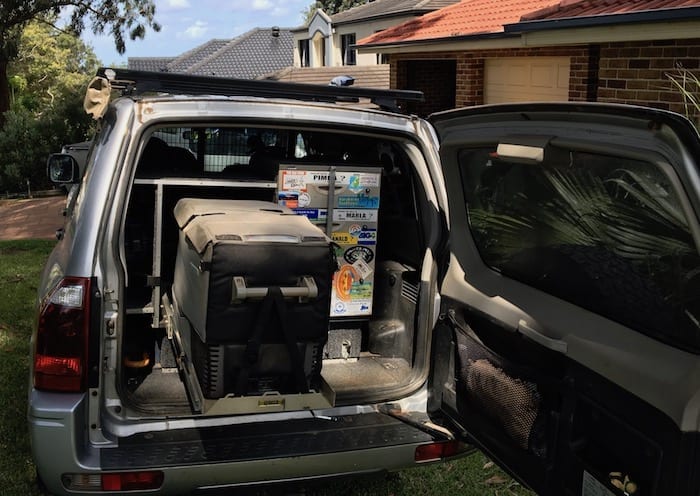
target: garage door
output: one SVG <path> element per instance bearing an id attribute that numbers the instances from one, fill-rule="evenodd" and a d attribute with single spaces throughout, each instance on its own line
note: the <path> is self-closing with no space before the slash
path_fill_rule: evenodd
<path id="1" fill-rule="evenodd" d="M 517 58 L 494 58 L 485 60 L 484 103 L 520 102 L 529 101 L 567 101 L 569 88 L 570 59 L 566 57 L 521 57 Z"/>

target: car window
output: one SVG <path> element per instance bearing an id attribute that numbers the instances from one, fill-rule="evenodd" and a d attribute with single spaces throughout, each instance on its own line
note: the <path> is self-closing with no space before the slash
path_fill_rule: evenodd
<path id="1" fill-rule="evenodd" d="M 284 152 L 286 148 L 286 134 L 274 129 L 242 127 L 160 127 L 150 136 L 168 145 L 172 149 L 188 153 L 197 162 L 203 165 L 203 172 L 221 172 L 228 168 L 249 165 L 251 157 L 255 152 L 274 153 L 279 154 Z"/>
<path id="2" fill-rule="evenodd" d="M 568 301 L 668 343 L 700 352 L 700 258 L 675 188 L 661 165 L 617 156 L 564 150 L 549 150 L 543 163 L 517 163 L 499 158 L 494 148 L 463 149 L 459 156 L 470 229 L 481 257 L 486 264 L 506 276 Z"/>

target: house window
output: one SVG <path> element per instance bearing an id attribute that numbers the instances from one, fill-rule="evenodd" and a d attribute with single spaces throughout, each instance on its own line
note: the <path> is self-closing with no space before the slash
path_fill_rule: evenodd
<path id="1" fill-rule="evenodd" d="M 308 38 L 307 39 L 299 40 L 298 45 L 299 54 L 300 60 L 300 67 L 309 67 L 310 65 L 309 42 Z"/>
<path id="2" fill-rule="evenodd" d="M 379 52 L 376 56 L 377 64 L 388 64 L 389 62 L 389 55 L 387 54 L 379 54 Z"/>
<path id="3" fill-rule="evenodd" d="M 355 48 L 351 48 L 356 42 L 356 36 L 354 32 L 350 34 L 341 35 L 341 43 L 342 57 L 343 65 L 356 65 L 356 52 Z"/>

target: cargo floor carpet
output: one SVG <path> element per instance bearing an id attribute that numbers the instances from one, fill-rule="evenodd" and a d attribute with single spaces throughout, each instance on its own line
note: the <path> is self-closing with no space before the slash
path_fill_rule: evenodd
<path id="1" fill-rule="evenodd" d="M 370 391 L 375 386 L 383 388 L 392 385 L 397 385 L 403 382 L 412 369 L 405 359 L 393 358 L 387 358 L 376 356 L 361 356 L 358 361 L 333 360 L 324 362 L 322 369 L 322 375 L 328 384 L 339 394 L 347 392 L 357 392 L 359 388 L 365 391 Z"/>

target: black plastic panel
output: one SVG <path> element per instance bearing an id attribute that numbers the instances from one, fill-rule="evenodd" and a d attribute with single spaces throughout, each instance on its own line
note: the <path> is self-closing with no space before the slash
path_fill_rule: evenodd
<path id="1" fill-rule="evenodd" d="M 333 420 L 317 419 L 307 419 L 195 429 L 137 434 L 120 440 L 117 448 L 101 450 L 101 467 L 106 470 L 128 470 L 158 467 L 178 466 L 291 457 L 375 448 L 434 441 L 430 435 L 381 413 L 338 417 Z"/>

